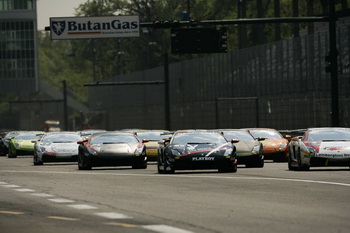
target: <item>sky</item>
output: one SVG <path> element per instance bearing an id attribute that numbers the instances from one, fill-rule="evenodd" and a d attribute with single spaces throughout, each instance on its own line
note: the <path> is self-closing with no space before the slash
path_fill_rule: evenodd
<path id="1" fill-rule="evenodd" d="M 68 17 L 75 16 L 75 8 L 79 8 L 77 7 L 82 3 L 84 3 L 88 1 L 86 0 L 37 0 L 37 10 L 38 26 L 38 30 L 44 30 L 45 27 L 50 25 L 50 17 Z"/>

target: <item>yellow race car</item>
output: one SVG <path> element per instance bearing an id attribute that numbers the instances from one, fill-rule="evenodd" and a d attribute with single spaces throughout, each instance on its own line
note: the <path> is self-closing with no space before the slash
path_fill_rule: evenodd
<path id="1" fill-rule="evenodd" d="M 158 153 L 159 146 L 158 141 L 162 140 L 164 138 L 169 136 L 170 134 L 171 133 L 165 130 L 141 130 L 136 132 L 138 138 L 142 139 L 140 140 L 146 139 L 150 141 L 144 143 L 146 147 L 146 154 L 148 161 L 157 161 Z"/>

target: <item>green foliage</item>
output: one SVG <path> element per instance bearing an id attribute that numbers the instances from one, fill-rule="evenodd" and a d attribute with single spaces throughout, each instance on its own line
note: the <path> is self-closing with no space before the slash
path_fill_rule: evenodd
<path id="1" fill-rule="evenodd" d="M 11 106 L 10 101 L 16 101 L 18 100 L 18 96 L 15 94 L 9 94 L 5 95 L 1 95 L 0 102 L 0 116 L 9 116 L 14 114 L 15 113 L 11 112 Z"/>
<path id="2" fill-rule="evenodd" d="M 141 36 L 137 38 L 98 39 L 90 40 L 52 41 L 48 33 L 39 32 L 39 53 L 40 77 L 57 87 L 61 87 L 62 80 L 67 80 L 67 85 L 77 93 L 81 101 L 87 101 L 87 88 L 83 87 L 84 83 L 101 80 L 118 75 L 159 66 L 163 64 L 163 53 L 170 53 L 170 29 L 155 29 L 151 28 L 141 28 Z M 141 22 L 152 22 L 156 20 L 181 20 L 181 14 L 185 11 L 189 11 L 191 19 L 198 21 L 207 20 L 238 19 L 238 4 L 245 4 L 246 12 L 246 18 L 270 18 L 275 16 L 274 7 L 274 0 L 180 0 L 88 0 L 76 9 L 76 16 L 138 15 Z M 276 28 L 274 24 L 266 24 L 264 25 L 246 25 L 248 46 L 252 46 L 273 41 Z M 325 0 L 309 0 L 305 1 L 299 0 L 299 16 L 316 15 L 322 14 L 325 10 Z M 228 51 L 238 50 L 238 29 L 237 25 L 226 26 L 228 30 Z M 279 0 L 280 6 L 280 17 L 293 17 L 293 0 Z M 281 38 L 286 39 L 292 37 L 292 24 L 281 24 Z M 170 54 L 170 61 L 173 62 L 203 56 L 198 54 L 178 55 Z M 350 0 L 340 0 L 343 7 L 347 4 Z M 340 4 L 337 4 L 337 9 L 340 10 Z"/>
<path id="3" fill-rule="evenodd" d="M 72 46 L 70 41 L 63 41 L 59 40 L 55 41 L 51 41 L 49 33 L 45 32 L 39 32 L 38 36 L 39 52 L 39 77 L 60 89 L 62 88 L 62 81 L 67 80 L 67 86 L 74 91 L 77 95 L 78 100 L 85 102 L 87 101 L 87 90 L 83 87 L 83 83 L 90 82 L 92 78 L 91 69 L 91 63 L 83 58 L 81 59 L 76 59 Z"/>

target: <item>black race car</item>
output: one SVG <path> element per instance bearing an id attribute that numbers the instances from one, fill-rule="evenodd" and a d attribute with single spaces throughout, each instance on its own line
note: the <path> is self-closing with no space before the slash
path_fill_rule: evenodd
<path id="1" fill-rule="evenodd" d="M 239 142 L 236 140 L 227 141 L 223 134 L 217 131 L 199 130 L 185 130 L 183 131 L 176 131 L 172 137 L 165 138 L 158 143 L 160 144 L 159 151 L 159 155 L 157 161 L 158 173 L 173 173 L 177 170 L 208 169 L 218 169 L 219 172 L 236 172 L 237 168 L 236 149 L 233 143 Z"/>
<path id="2" fill-rule="evenodd" d="M 78 142 L 79 146 L 78 159 L 78 166 L 79 170 L 89 170 L 93 167 L 110 166 L 131 166 L 136 169 L 147 169 L 147 160 L 145 147 L 143 143 L 149 140 L 145 140 L 141 141 L 134 133 L 128 132 L 112 131 L 114 132 L 108 132 L 94 133 L 87 139 Z"/>

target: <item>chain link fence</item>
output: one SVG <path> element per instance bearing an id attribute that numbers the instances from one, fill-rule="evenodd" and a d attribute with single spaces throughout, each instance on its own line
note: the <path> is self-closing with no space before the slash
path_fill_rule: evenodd
<path id="1" fill-rule="evenodd" d="M 303 36 L 260 46 L 235 51 L 225 54 L 218 54 L 181 62 L 169 64 L 170 96 L 170 123 L 171 129 L 230 128 L 261 127 L 269 127 L 279 129 L 295 129 L 322 126 L 331 126 L 331 81 L 330 74 L 325 72 L 326 63 L 325 58 L 329 51 L 329 38 L 327 30 L 316 34 Z M 125 86 L 103 86 L 90 88 L 90 108 L 94 111 L 104 111 L 107 115 L 109 129 L 138 128 L 152 129 L 157 128 L 165 128 L 165 90 L 164 85 Z M 350 25 L 343 23 L 337 27 L 337 46 L 339 50 L 338 63 L 340 126 L 350 126 L 349 112 L 350 108 L 350 63 L 349 59 L 350 39 Z M 157 68 L 115 77 L 105 81 L 147 81 L 164 80 L 164 67 Z M 102 122 L 93 122 L 97 127 L 107 125 Z"/>

